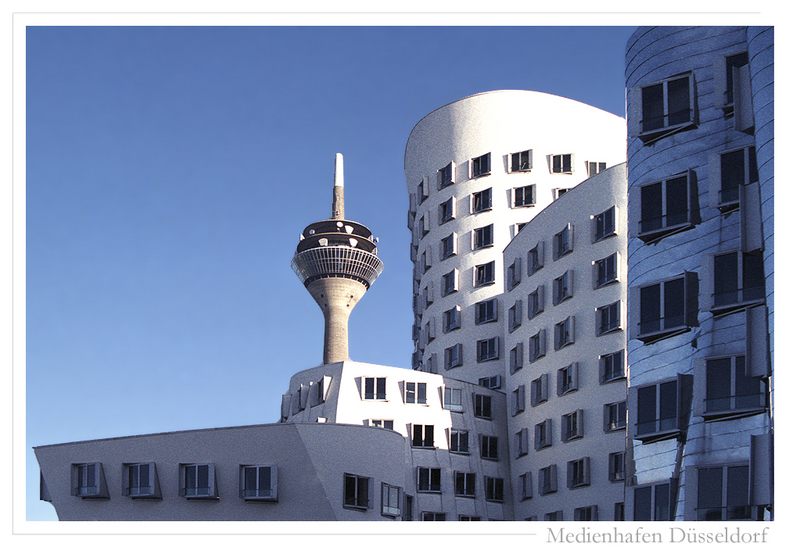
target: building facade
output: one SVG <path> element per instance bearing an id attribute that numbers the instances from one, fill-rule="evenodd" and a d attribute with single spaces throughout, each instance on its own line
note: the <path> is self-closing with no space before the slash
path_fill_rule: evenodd
<path id="1" fill-rule="evenodd" d="M 629 40 L 626 61 L 628 120 L 628 284 L 629 304 L 628 331 L 630 442 L 632 447 L 626 496 L 627 518 L 637 520 L 708 520 L 769 519 L 772 514 L 772 479 L 773 383 L 771 349 L 773 322 L 772 29 L 738 27 L 649 27 L 638 29 Z"/>
<path id="2" fill-rule="evenodd" d="M 503 250 L 506 289 L 501 299 L 507 312 L 504 320 L 507 370 L 508 434 L 512 451 L 509 462 L 511 475 L 521 486 L 516 501 L 518 519 L 535 517 L 539 520 L 623 520 L 627 405 L 626 343 L 627 245 L 626 199 L 627 191 L 625 164 L 617 165 L 589 178 L 539 212 Z"/>
<path id="3" fill-rule="evenodd" d="M 405 173 L 409 196 L 408 226 L 412 233 L 411 258 L 414 264 L 413 291 L 414 322 L 412 331 L 415 348 L 412 358 L 412 368 L 504 389 L 505 354 L 502 300 L 504 263 L 502 251 L 523 226 L 551 202 L 588 177 L 608 167 L 625 161 L 624 119 L 606 112 L 566 98 L 532 91 L 494 91 L 466 97 L 431 112 L 415 125 L 406 144 Z"/>

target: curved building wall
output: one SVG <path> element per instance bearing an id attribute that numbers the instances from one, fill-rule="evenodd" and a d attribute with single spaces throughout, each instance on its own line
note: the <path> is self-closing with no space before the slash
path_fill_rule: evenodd
<path id="1" fill-rule="evenodd" d="M 502 254 L 508 269 L 519 263 L 523 270 L 517 278 L 506 272 L 507 291 L 503 296 L 506 309 L 520 305 L 521 318 L 517 321 L 506 315 L 507 390 L 511 476 L 515 482 L 518 519 L 534 516 L 541 520 L 560 511 L 564 520 L 573 520 L 578 507 L 595 507 L 595 520 L 614 520 L 624 499 L 624 474 L 609 475 L 609 455 L 618 453 L 617 462 L 624 465 L 626 380 L 625 370 L 626 248 L 627 244 L 626 199 L 627 192 L 625 164 L 620 164 L 584 181 L 536 215 L 509 244 Z M 553 250 L 555 236 L 569 225 L 572 229 L 572 250 L 555 260 Z M 571 278 L 570 296 L 554 305 L 554 284 L 567 272 Z M 568 438 L 564 416 L 581 413 L 581 432 L 574 438 Z M 585 459 L 586 481 L 571 482 L 570 462 Z M 598 265 L 611 256 L 616 271 L 599 280 Z M 558 324 L 570 321 L 568 343 L 559 349 Z M 549 468 L 555 473 L 555 489 L 548 493 L 542 470 Z M 533 490 L 527 498 L 520 489 L 526 473 L 530 473 Z M 542 443 L 538 438 L 548 422 L 551 426 L 549 442 Z M 542 353 L 535 353 L 534 340 L 544 332 Z M 538 269 L 528 263 L 532 253 L 538 253 Z M 608 323 L 603 325 L 600 315 L 605 308 L 610 314 Z M 614 420 L 608 405 L 619 405 Z M 528 437 L 527 446 L 519 447 L 520 438 Z M 598 222 L 605 222 L 603 231 L 598 233 Z M 567 386 L 567 373 L 575 375 Z M 619 368 L 614 373 L 614 358 Z"/>
<path id="2" fill-rule="evenodd" d="M 408 450 L 406 469 L 408 489 L 406 493 L 415 497 L 414 519 L 419 519 L 421 512 L 444 513 L 447 520 L 457 520 L 459 516 L 498 520 L 512 520 L 514 516 L 512 485 L 508 473 L 508 455 L 505 394 L 494 390 L 430 373 L 389 366 L 346 361 L 305 370 L 292 376 L 282 409 L 282 420 L 291 423 L 316 422 L 347 424 L 388 428 L 403 436 Z M 417 468 L 435 468 L 441 470 L 441 492 L 433 493 L 421 492 L 417 487 Z M 474 474 L 475 492 L 456 492 L 455 472 Z M 430 446 L 414 447 L 415 426 L 431 426 Z M 491 501 L 487 491 L 486 478 L 502 479 L 502 501 Z M 496 450 L 493 454 L 482 450 L 483 437 L 495 438 Z M 383 393 L 379 394 L 370 380 L 382 379 Z M 457 445 L 450 434 L 458 430 L 462 444 Z M 481 417 L 476 409 L 476 397 L 481 397 Z M 323 396 L 319 399 L 317 387 L 321 381 Z M 420 395 L 424 385 L 424 400 Z"/>
<path id="3" fill-rule="evenodd" d="M 559 190 L 569 189 L 588 177 L 589 161 L 611 165 L 624 161 L 624 121 L 617 116 L 572 100 L 533 91 L 494 91 L 471 96 L 444 106 L 425 116 L 412 130 L 406 146 L 405 169 L 410 201 L 409 226 L 412 232 L 411 258 L 414 263 L 413 296 L 415 320 L 412 332 L 416 346 L 412 366 L 472 382 L 503 374 L 502 317 L 505 312 L 498 304 L 495 318 L 476 325 L 476 303 L 497 298 L 503 291 L 502 277 L 504 270 L 502 251 L 522 225 L 553 201 Z M 448 332 L 444 332 L 444 312 L 455 309 L 460 315 L 459 326 Z M 460 359 L 445 361 L 445 349 L 461 344 Z M 454 248 L 450 256 L 442 256 L 443 238 L 454 237 Z M 493 263 L 494 280 L 476 286 L 488 269 L 480 266 Z M 452 169 L 451 183 L 440 188 L 440 169 Z M 483 344 L 485 352 L 479 360 L 479 340 L 494 340 Z M 492 226 L 491 241 L 485 230 L 479 234 L 475 230 Z M 491 207 L 484 196 L 474 195 L 486 191 L 491 194 Z M 567 173 L 566 159 L 562 155 L 570 155 Z"/>
<path id="4" fill-rule="evenodd" d="M 747 62 L 748 46 L 746 27 L 648 27 L 637 30 L 629 40 L 626 56 L 629 210 L 628 273 L 629 292 L 628 355 L 630 376 L 629 427 L 632 449 L 626 496 L 628 518 L 673 518 L 679 520 L 735 518 L 730 507 L 703 508 L 710 496 L 724 498 L 709 478 L 716 473 L 740 490 L 748 505 L 741 509 L 754 518 L 765 518 L 771 506 L 771 416 L 764 391 L 771 389 L 771 364 L 766 341 L 766 309 L 760 268 L 772 272 L 770 255 L 764 253 L 764 236 L 771 231 L 771 219 L 763 216 L 759 181 L 767 174 L 752 168 L 764 162 L 764 153 L 759 149 L 753 162 L 753 101 L 748 74 L 756 72 Z M 732 478 L 741 469 L 750 474 L 750 485 Z"/>

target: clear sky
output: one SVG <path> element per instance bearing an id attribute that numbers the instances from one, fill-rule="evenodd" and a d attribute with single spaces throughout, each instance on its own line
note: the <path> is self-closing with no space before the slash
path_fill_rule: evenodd
<path id="1" fill-rule="evenodd" d="M 403 169 L 404 143 L 415 123 L 433 109 L 473 93 L 496 89 L 528 89 L 563 95 L 624 116 L 624 49 L 632 28 L 283 27 L 235 28 L 139 27 L 31 27 L 27 37 L 27 446 L 173 430 L 276 422 L 279 418 L 281 396 L 292 373 L 321 364 L 323 316 L 289 266 L 300 231 L 309 223 L 329 216 L 334 153 L 344 153 L 347 216 L 370 227 L 377 236 L 385 271 L 353 313 L 350 324 L 350 354 L 354 360 L 409 367 L 412 345 L 410 234 L 406 227 L 407 194 Z M 28 520 L 56 518 L 50 505 L 38 500 L 38 465 L 28 449 Z"/>

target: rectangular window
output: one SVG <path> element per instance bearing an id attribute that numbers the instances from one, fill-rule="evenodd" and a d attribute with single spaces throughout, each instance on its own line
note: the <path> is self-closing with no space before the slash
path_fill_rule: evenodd
<path id="1" fill-rule="evenodd" d="M 748 465 L 730 465 L 726 466 L 705 467 L 697 469 L 698 477 L 697 514 L 698 520 L 709 521 L 752 520 L 753 516 L 749 492 L 750 477 Z"/>
<path id="2" fill-rule="evenodd" d="M 344 476 L 344 485 L 343 506 L 348 509 L 367 510 L 369 507 L 370 478 L 368 477 L 345 473 Z"/>
<path id="3" fill-rule="evenodd" d="M 486 154 L 471 159 L 470 164 L 471 178 L 475 178 L 491 174 L 491 153 L 486 153 Z"/>
<path id="4" fill-rule="evenodd" d="M 689 384 L 691 376 L 679 374 L 677 378 L 656 384 L 641 386 L 636 389 L 637 417 L 636 429 L 634 439 L 645 441 L 657 440 L 678 435 L 683 425 L 679 420 L 684 417 L 689 403 L 688 399 L 691 395 Z"/>
<path id="5" fill-rule="evenodd" d="M 521 259 L 518 257 L 513 260 L 513 262 L 508 266 L 507 273 L 507 285 L 509 290 L 519 284 L 521 280 Z"/>
<path id="6" fill-rule="evenodd" d="M 492 224 L 478 228 L 473 231 L 473 250 L 476 250 L 488 247 L 493 245 L 493 225 Z"/>
<path id="7" fill-rule="evenodd" d="M 639 299 L 640 317 L 638 339 L 646 343 L 687 330 L 697 322 L 697 274 L 693 272 L 686 272 L 683 276 L 648 285 L 639 288 Z"/>
<path id="8" fill-rule="evenodd" d="M 508 310 L 508 330 L 510 334 L 512 332 L 522 325 L 522 300 L 517 300 Z"/>
<path id="9" fill-rule="evenodd" d="M 691 124 L 694 116 L 694 111 L 692 103 L 694 95 L 692 74 L 683 74 L 646 87 L 641 87 L 641 100 L 642 118 L 641 137 L 647 142 L 651 142 L 647 137 L 655 138 L 670 129 L 676 129 Z"/>
<path id="10" fill-rule="evenodd" d="M 568 414 L 562 415 L 562 442 L 565 442 L 577 439 L 583 437 L 583 410 L 577 410 Z"/>
<path id="11" fill-rule="evenodd" d="M 492 188 L 486 188 L 486 189 L 473 193 L 471 199 L 472 213 L 478 213 L 491 210 L 492 206 Z"/>
<path id="12" fill-rule="evenodd" d="M 756 150 L 754 146 L 744 148 L 720 154 L 719 207 L 726 210 L 731 210 L 738 206 L 740 198 L 740 187 L 759 181 L 759 175 L 756 157 Z"/>
<path id="13" fill-rule="evenodd" d="M 382 483 L 381 488 L 382 493 L 381 494 L 381 514 L 385 516 L 390 516 L 395 517 L 401 515 L 401 489 L 400 487 Z"/>
<path id="14" fill-rule="evenodd" d="M 539 495 L 545 495 L 557 492 L 557 467 L 555 464 L 539 469 L 538 473 L 539 491 Z M 548 520 L 546 516 L 545 520 Z"/>
<path id="15" fill-rule="evenodd" d="M 533 206 L 536 202 L 535 195 L 535 185 L 531 184 L 520 187 L 513 188 L 513 207 L 516 208 Z"/>
<path id="16" fill-rule="evenodd" d="M 424 202 L 428 198 L 429 192 L 427 181 L 427 179 L 423 179 L 417 186 L 417 203 L 420 204 Z"/>
<path id="17" fill-rule="evenodd" d="M 452 233 L 441 240 L 441 252 L 440 259 L 443 260 L 447 258 L 456 254 L 456 233 Z"/>
<path id="18" fill-rule="evenodd" d="M 710 359 L 706 361 L 706 378 L 705 411 L 706 415 L 726 415 L 763 410 L 766 406 L 765 385 L 759 377 L 751 376 L 748 371 L 744 355 L 733 356 Z"/>
<path id="19" fill-rule="evenodd" d="M 427 211 L 423 214 L 422 214 L 418 224 L 418 231 L 419 235 L 418 239 L 422 239 L 429 233 L 430 229 L 430 217 Z"/>
<path id="20" fill-rule="evenodd" d="M 625 521 L 625 507 L 624 502 L 616 502 L 613 509 L 614 513 L 613 521 Z"/>
<path id="21" fill-rule="evenodd" d="M 188 498 L 212 498 L 216 497 L 216 492 L 214 476 L 214 464 L 183 464 L 181 467 L 181 496 Z"/>
<path id="22" fill-rule="evenodd" d="M 489 389 L 500 389 L 502 386 L 502 376 L 498 374 L 489 377 L 485 377 L 479 378 L 478 383 L 480 386 L 485 387 Z"/>
<path id="23" fill-rule="evenodd" d="M 488 395 L 476 394 L 475 393 L 474 398 L 475 416 L 479 418 L 490 419 L 492 418 L 492 397 Z"/>
<path id="24" fill-rule="evenodd" d="M 439 189 L 441 189 L 451 185 L 454 183 L 454 175 L 453 163 L 451 162 L 446 165 L 437 171 L 437 181 Z"/>
<path id="25" fill-rule="evenodd" d="M 497 320 L 497 299 L 492 299 L 483 301 L 476 303 L 475 308 L 476 312 L 475 323 L 477 325 L 495 321 Z"/>
<path id="26" fill-rule="evenodd" d="M 509 352 L 509 365 L 510 373 L 513 374 L 522 368 L 523 364 L 523 344 L 518 342 Z"/>
<path id="27" fill-rule="evenodd" d="M 574 510 L 574 521 L 592 521 L 597 520 L 597 506 L 595 505 L 589 506 L 579 507 Z"/>
<path id="28" fill-rule="evenodd" d="M 522 457 L 528 454 L 528 428 L 522 428 L 521 430 L 515 433 L 515 442 L 517 450 L 517 458 Z"/>
<path id="29" fill-rule="evenodd" d="M 589 177 L 593 176 L 600 173 L 606 169 L 606 162 L 601 162 L 587 161 L 586 164 L 587 173 Z"/>
<path id="30" fill-rule="evenodd" d="M 421 521 L 446 521 L 446 513 L 439 512 L 421 511 Z"/>
<path id="31" fill-rule="evenodd" d="M 625 480 L 625 453 L 621 452 L 609 453 L 609 482 L 617 482 Z"/>
<path id="32" fill-rule="evenodd" d="M 481 445 L 480 456 L 483 459 L 494 460 L 498 460 L 498 436 L 480 435 L 480 447 Z"/>
<path id="33" fill-rule="evenodd" d="M 514 403 L 514 415 L 521 413 L 525 410 L 525 385 L 520 385 L 513 391 Z"/>
<path id="34" fill-rule="evenodd" d="M 607 432 L 622 430 L 626 429 L 627 421 L 627 406 L 626 401 L 621 401 L 604 405 L 604 430 Z"/>
<path id="35" fill-rule="evenodd" d="M 613 206 L 601 213 L 593 216 L 592 219 L 594 229 L 593 234 L 593 242 L 596 242 L 616 234 L 616 210 Z"/>
<path id="36" fill-rule="evenodd" d="M 666 180 L 644 185 L 640 188 L 641 206 L 641 220 L 639 226 L 639 238 L 647 243 L 689 227 L 696 223 L 696 185 L 689 180 L 695 176 L 691 171 Z"/>
<path id="37" fill-rule="evenodd" d="M 535 406 L 548 400 L 548 373 L 544 373 L 539 377 L 531 382 L 531 406 Z"/>
<path id="38" fill-rule="evenodd" d="M 548 418 L 536 424 L 535 428 L 534 447 L 536 451 L 541 450 L 552 445 L 552 420 Z"/>
<path id="39" fill-rule="evenodd" d="M 604 258 L 593 262 L 594 278 L 594 288 L 596 289 L 607 285 L 614 282 L 618 281 L 618 270 L 617 266 L 618 260 L 618 253 L 614 253 Z"/>
<path id="40" fill-rule="evenodd" d="M 559 304 L 572 296 L 573 290 L 572 286 L 573 276 L 572 270 L 568 270 L 558 277 L 553 280 L 553 304 L 554 306 Z"/>
<path id="41" fill-rule="evenodd" d="M 510 154 L 510 172 L 522 172 L 531 170 L 531 149 Z"/>
<path id="42" fill-rule="evenodd" d="M 550 155 L 550 167 L 551 173 L 572 174 L 572 154 L 562 154 L 558 155 Z"/>
<path id="43" fill-rule="evenodd" d="M 475 482 L 476 474 L 464 472 L 454 471 L 454 486 L 455 496 L 460 497 L 475 497 Z"/>
<path id="44" fill-rule="evenodd" d="M 624 350 L 620 350 L 613 353 L 601 355 L 599 359 L 600 375 L 600 383 L 602 384 L 618 380 L 625 379 Z"/>
<path id="45" fill-rule="evenodd" d="M 545 513 L 543 521 L 562 521 L 564 520 L 563 515 L 563 511 L 559 510 L 557 511 Z"/>
<path id="46" fill-rule="evenodd" d="M 673 500 L 673 488 L 669 481 L 665 483 L 641 486 L 634 489 L 634 521 L 669 521 L 673 520 L 673 512 L 672 508 Z"/>
<path id="47" fill-rule="evenodd" d="M 447 273 L 442 276 L 442 295 L 443 297 L 453 293 L 458 290 L 458 269 L 453 269 Z"/>
<path id="48" fill-rule="evenodd" d="M 577 391 L 579 382 L 578 375 L 579 367 L 577 362 L 576 362 L 558 370 L 557 373 L 558 382 L 557 395 L 561 396 L 574 391 Z"/>
<path id="49" fill-rule="evenodd" d="M 499 358 L 499 337 L 488 338 L 490 339 L 477 340 L 477 362 L 483 362 L 493 360 Z"/>
<path id="50" fill-rule="evenodd" d="M 469 454 L 469 432 L 466 430 L 450 429 L 450 452 L 461 454 Z"/>
<path id="51" fill-rule="evenodd" d="M 574 232 L 572 224 L 567 224 L 562 230 L 553 236 L 553 261 L 557 260 L 573 250 Z"/>
<path id="52" fill-rule="evenodd" d="M 552 189 L 553 194 L 553 198 L 554 200 L 558 199 L 568 192 L 571 188 L 560 188 L 556 187 Z"/>
<path id="53" fill-rule="evenodd" d="M 426 404 L 426 383 L 418 382 L 405 382 L 405 402 L 412 404 Z"/>
<path id="54" fill-rule="evenodd" d="M 462 401 L 463 393 L 461 389 L 456 388 L 444 387 L 444 402 L 443 407 L 447 410 L 458 412 L 463 412 L 463 405 Z"/>
<path id="55" fill-rule="evenodd" d="M 370 422 L 370 426 L 384 428 L 394 430 L 393 424 L 393 420 L 383 419 L 372 419 Z"/>
<path id="56" fill-rule="evenodd" d="M 528 251 L 528 264 L 527 271 L 529 277 L 544 266 L 544 242 L 540 241 L 537 245 Z"/>
<path id="57" fill-rule="evenodd" d="M 735 81 L 738 75 L 738 70 L 749 64 L 748 54 L 746 51 L 725 57 L 726 82 L 725 83 L 725 114 L 733 114 L 733 109 L 736 85 Z"/>
<path id="58" fill-rule="evenodd" d="M 438 213 L 438 219 L 439 225 L 454 219 L 455 199 L 454 197 L 451 197 L 439 204 Z"/>
<path id="59" fill-rule="evenodd" d="M 134 498 L 151 498 L 160 497 L 156 489 L 156 484 L 157 480 L 156 476 L 155 463 L 137 463 L 125 464 L 125 469 L 123 478 L 125 495 Z"/>
<path id="60" fill-rule="evenodd" d="M 504 500 L 504 486 L 502 478 L 492 477 L 485 477 L 485 484 L 486 500 L 492 502 L 498 502 L 502 503 Z"/>
<path id="61" fill-rule="evenodd" d="M 105 484 L 103 468 L 101 463 L 81 463 L 71 465 L 71 495 L 83 498 L 107 498 L 108 494 L 107 489 Z"/>
<path id="62" fill-rule="evenodd" d="M 539 285 L 535 291 L 528 294 L 528 319 L 531 319 L 540 313 L 544 310 L 544 285 Z"/>
<path id="63" fill-rule="evenodd" d="M 432 425 L 412 424 L 412 447 L 417 448 L 434 448 L 434 426 Z"/>
<path id="64" fill-rule="evenodd" d="M 447 333 L 460 328 L 461 324 L 461 311 L 459 306 L 455 306 L 447 310 L 443 314 L 443 332 Z"/>
<path id="65" fill-rule="evenodd" d="M 765 295 L 765 286 L 762 251 L 748 253 L 734 252 L 714 256 L 714 307 L 713 311 L 719 312 L 728 311 L 749 304 L 763 300 Z"/>
<path id="66" fill-rule="evenodd" d="M 519 476 L 520 490 L 520 496 L 521 500 L 531 499 L 533 495 L 533 490 L 532 473 L 529 471 Z"/>
<path id="67" fill-rule="evenodd" d="M 585 457 L 580 459 L 572 460 L 567 462 L 567 488 L 572 489 L 588 486 L 590 485 L 590 457 Z"/>
<path id="68" fill-rule="evenodd" d="M 529 362 L 534 362 L 546 355 L 546 329 L 541 329 L 533 336 L 529 338 Z"/>
<path id="69" fill-rule="evenodd" d="M 575 320 L 574 316 L 571 316 L 555 324 L 554 329 L 554 350 L 559 350 L 566 346 L 574 343 L 575 337 Z"/>
<path id="70" fill-rule="evenodd" d="M 240 497 L 245 500 L 260 501 L 277 501 L 277 467 L 266 465 L 242 465 L 240 468 Z"/>
<path id="71" fill-rule="evenodd" d="M 620 302 L 618 301 L 613 303 L 596 309 L 596 334 L 601 335 L 621 329 L 620 318 Z"/>
<path id="72" fill-rule="evenodd" d="M 452 346 L 445 348 L 444 353 L 444 366 L 446 370 L 463 365 L 462 356 L 462 347 L 461 342 Z"/>
<path id="73" fill-rule="evenodd" d="M 441 468 L 435 468 L 417 467 L 417 492 L 436 493 L 441 493 Z"/>

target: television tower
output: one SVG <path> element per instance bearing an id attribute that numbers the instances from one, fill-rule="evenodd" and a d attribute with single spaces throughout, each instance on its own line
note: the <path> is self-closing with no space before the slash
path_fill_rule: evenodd
<path id="1" fill-rule="evenodd" d="M 335 159 L 335 169 L 331 218 L 312 223 L 303 230 L 291 264 L 295 272 L 323 312 L 325 324 L 323 364 L 334 363 L 349 359 L 348 338 L 348 324 L 350 313 L 383 270 L 383 263 L 377 255 L 377 241 L 366 226 L 346 219 L 344 215 L 344 194 L 343 155 L 337 152 Z"/>

